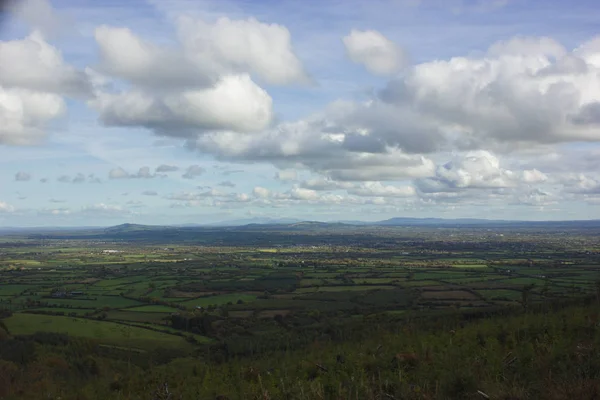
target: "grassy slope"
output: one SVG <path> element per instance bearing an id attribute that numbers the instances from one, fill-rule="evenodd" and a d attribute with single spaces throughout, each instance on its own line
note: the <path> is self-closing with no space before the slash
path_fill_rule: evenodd
<path id="1" fill-rule="evenodd" d="M 474 322 L 434 320 L 428 328 L 420 323 L 408 322 L 391 332 L 373 330 L 373 334 L 360 341 L 333 343 L 323 339 L 302 350 L 277 352 L 251 358 L 231 359 L 222 363 L 210 363 L 190 358 L 179 358 L 168 364 L 145 370 L 135 368 L 124 374 L 115 375 L 116 365 L 105 365 L 98 375 L 81 382 L 76 387 L 42 382 L 43 386 L 19 398 L 34 398 L 41 393 L 48 394 L 47 398 L 78 399 L 84 398 L 90 400 L 111 398 L 130 399 L 168 398 L 183 399 L 416 399 L 481 399 L 480 391 L 495 399 L 514 400 L 537 399 L 594 399 L 600 396 L 600 329 L 598 322 L 599 308 L 592 307 L 571 307 L 557 312 L 492 318 Z M 167 384 L 172 397 L 161 397 L 156 391 Z M 376 320 L 365 320 L 364 326 L 373 326 Z"/>

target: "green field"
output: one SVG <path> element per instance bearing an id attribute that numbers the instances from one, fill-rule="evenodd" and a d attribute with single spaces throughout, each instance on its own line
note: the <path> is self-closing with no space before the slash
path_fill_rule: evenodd
<path id="1" fill-rule="evenodd" d="M 38 332 L 48 332 L 65 333 L 77 337 L 82 337 L 97 340 L 102 343 L 141 348 L 168 347 L 188 347 L 187 343 L 180 337 L 137 327 L 127 326 L 112 322 L 92 320 L 68 317 L 52 316 L 19 313 L 3 320 L 10 333 L 14 335 L 26 335 Z"/>
<path id="2" fill-rule="evenodd" d="M 129 308 L 126 310 L 133 312 L 152 312 L 167 313 L 178 312 L 179 310 L 171 307 L 159 305 L 147 305 L 145 306 L 144 306 Z"/>
<path id="3" fill-rule="evenodd" d="M 189 300 L 180 302 L 182 305 L 191 307 L 200 306 L 205 307 L 211 305 L 221 305 L 226 304 L 230 302 L 234 304 L 240 300 L 244 302 L 249 302 L 255 300 L 257 296 L 241 293 L 237 294 L 227 294 L 204 297 Z"/>

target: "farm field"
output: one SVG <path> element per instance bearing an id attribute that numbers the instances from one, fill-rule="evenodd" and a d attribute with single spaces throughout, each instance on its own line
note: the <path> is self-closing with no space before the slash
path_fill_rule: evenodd
<path id="1" fill-rule="evenodd" d="M 189 346 L 182 337 L 158 332 L 134 326 L 124 325 L 111 322 L 68 317 L 57 317 L 59 316 L 18 313 L 2 321 L 13 335 L 26 335 L 38 332 L 64 333 L 74 336 L 98 340 L 103 343 L 144 349 L 157 347 L 176 348 Z"/>
<path id="2" fill-rule="evenodd" d="M 41 242 L 35 235 L 0 237 L 0 310 L 10 316 L 2 320 L 11 334 L 25 335 L 46 331 L 93 339 L 113 347 L 133 336 L 139 347 L 169 348 L 182 347 L 201 349 L 208 339 L 232 349 L 251 338 L 260 338 L 263 347 L 277 346 L 282 337 L 295 341 L 304 336 L 303 329 L 323 329 L 323 323 L 344 324 L 366 316 L 408 318 L 435 313 L 465 313 L 502 308 L 524 309 L 530 306 L 594 295 L 600 289 L 600 255 L 589 249 L 598 248 L 598 236 L 588 231 L 572 231 L 567 241 L 557 229 L 501 229 L 503 237 L 487 229 L 423 228 L 337 228 L 326 231 L 307 229 L 279 232 L 277 227 L 252 230 L 197 230 L 188 236 L 182 230 L 176 241 L 157 230 L 139 232 L 123 227 L 109 233 L 73 235 L 67 239 L 62 234 L 46 235 Z"/>

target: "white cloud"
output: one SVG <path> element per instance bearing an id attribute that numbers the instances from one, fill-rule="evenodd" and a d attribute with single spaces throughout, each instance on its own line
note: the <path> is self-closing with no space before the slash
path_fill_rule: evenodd
<path id="1" fill-rule="evenodd" d="M 265 199 L 269 197 L 271 193 L 269 190 L 263 187 L 257 186 L 258 187 L 254 187 L 253 192 L 254 196 Z"/>
<path id="2" fill-rule="evenodd" d="M 568 174 L 561 179 L 565 192 L 570 193 L 584 195 L 600 195 L 600 179 L 595 177 L 584 174 Z"/>
<path id="3" fill-rule="evenodd" d="M 139 168 L 135 174 L 131 174 L 127 172 L 127 171 L 120 167 L 114 168 L 109 171 L 109 179 L 148 179 L 156 177 L 160 175 L 152 174 L 150 171 L 150 167 L 144 166 Z"/>
<path id="4" fill-rule="evenodd" d="M 126 172 L 123 168 L 119 167 L 112 169 L 109 172 L 109 179 L 126 179 L 130 177 L 129 173 Z"/>
<path id="5" fill-rule="evenodd" d="M 155 88 L 182 88 L 186 86 L 193 86 L 208 87 L 215 81 L 217 76 L 209 71 L 205 65 L 195 65 L 182 53 L 174 49 L 158 46 L 145 41 L 137 36 L 129 28 L 118 28 L 104 25 L 97 28 L 95 32 L 95 37 L 100 50 L 101 62 L 99 68 L 102 73 L 128 80 L 137 85 Z"/>
<path id="6" fill-rule="evenodd" d="M 523 182 L 528 183 L 537 183 L 544 182 L 548 180 L 548 176 L 545 174 L 536 169 L 531 169 L 533 170 L 524 170 L 522 173 L 522 178 Z"/>
<path id="7" fill-rule="evenodd" d="M 212 153 L 225 160 L 246 161 L 263 161 L 270 162 L 281 168 L 290 166 L 306 168 L 337 180 L 356 181 L 391 180 L 428 176 L 433 172 L 434 166 L 432 161 L 421 155 L 407 154 L 399 149 L 384 144 L 374 149 L 368 143 L 362 151 L 362 144 L 357 144 L 354 138 L 357 134 L 345 133 L 345 129 L 321 115 L 291 123 L 283 123 L 275 128 L 256 135 L 244 135 L 233 132 L 209 133 L 189 142 L 189 147 L 196 148 L 203 152 Z M 342 114 L 346 115 L 347 109 Z"/>
<path id="8" fill-rule="evenodd" d="M 101 216 L 112 217 L 116 217 L 126 215 L 131 213 L 130 211 L 123 208 L 121 206 L 102 203 L 98 203 L 96 204 L 90 205 L 82 207 L 81 213 L 87 214 L 91 214 Z"/>
<path id="9" fill-rule="evenodd" d="M 15 181 L 27 181 L 31 180 L 31 174 L 23 171 L 20 171 L 15 174 Z"/>
<path id="10" fill-rule="evenodd" d="M 519 194 L 517 198 L 516 204 L 529 206 L 542 207 L 557 204 L 557 197 L 553 195 L 538 188 Z"/>
<path id="11" fill-rule="evenodd" d="M 57 49 L 46 42 L 40 33 L 35 32 L 24 39 L 0 42 L 0 60 L 10 60 L 10 62 L 4 61 L 0 63 L 0 85 L 6 88 L 14 87 L 49 93 L 75 95 L 87 95 L 91 88 L 86 75 L 66 63 Z"/>
<path id="12" fill-rule="evenodd" d="M 301 182 L 300 185 L 301 187 L 314 190 L 321 191 L 328 191 L 344 189 L 349 189 L 354 188 L 355 185 L 351 182 L 337 181 L 327 178 L 314 178 Z"/>
<path id="13" fill-rule="evenodd" d="M 400 47 L 377 31 L 371 30 L 362 31 L 358 30 L 352 30 L 351 33 L 343 38 L 343 42 L 348 56 L 353 62 L 364 65 L 370 72 L 379 75 L 392 75 L 400 71 L 407 61 L 407 57 L 404 51 Z"/>
<path id="14" fill-rule="evenodd" d="M 300 61 L 293 52 L 289 31 L 281 25 L 262 23 L 252 18 L 245 20 L 218 19 L 212 23 L 183 16 L 177 22 L 179 44 L 172 46 L 158 45 L 142 39 L 128 29 L 103 26 L 96 29 L 95 36 L 101 51 L 101 62 L 98 69 L 101 73 L 131 83 L 132 87 L 120 92 L 109 91 L 97 87 L 96 96 L 88 104 L 99 112 L 101 121 L 108 126 L 143 126 L 165 136 L 190 137 L 209 130 L 230 130 L 242 132 L 257 132 L 266 128 L 273 118 L 272 99 L 266 91 L 256 84 L 255 79 L 272 84 L 306 83 L 310 81 Z"/>
<path id="15" fill-rule="evenodd" d="M 297 200 L 317 200 L 319 199 L 319 195 L 316 191 L 299 187 L 294 187 L 290 192 L 291 198 Z"/>
<path id="16" fill-rule="evenodd" d="M 38 143 L 45 135 L 44 130 L 49 124 L 53 120 L 61 116 L 65 110 L 65 104 L 61 97 L 50 93 L 36 92 L 25 89 L 12 88 L 8 89 L 0 87 L 0 144 L 19 145 L 30 145 Z"/>
<path id="17" fill-rule="evenodd" d="M 62 216 L 71 215 L 72 211 L 68 208 L 53 208 L 49 209 L 42 209 L 38 210 L 38 214 L 42 215 L 57 216 Z"/>
<path id="18" fill-rule="evenodd" d="M 202 90 L 188 90 L 157 97 L 146 91 L 136 90 L 117 94 L 100 93 L 89 104 L 99 112 L 102 122 L 110 126 L 142 126 L 155 130 L 162 135 L 185 136 L 208 130 L 224 130 L 229 129 L 242 132 L 255 132 L 264 129 L 270 122 L 273 116 L 272 100 L 268 93 L 255 84 L 248 75 L 230 75 L 220 78 L 214 87 Z"/>
<path id="19" fill-rule="evenodd" d="M 501 168 L 499 159 L 488 151 L 475 151 L 456 158 L 452 161 L 437 167 L 434 177 L 416 180 L 416 184 L 420 191 L 425 193 L 446 192 L 468 189 L 484 189 L 503 188 L 515 186 L 518 178 L 517 174 L 509 170 Z"/>
<path id="20" fill-rule="evenodd" d="M 12 11 L 22 20 L 29 24 L 32 28 L 40 30 L 46 34 L 51 35 L 63 32 L 70 26 L 72 26 L 72 22 L 63 15 L 55 11 L 48 0 L 25 0 L 21 1 L 12 1 Z"/>
<path id="21" fill-rule="evenodd" d="M 280 181 L 284 182 L 297 180 L 298 176 L 298 174 L 296 170 L 291 169 L 287 169 L 285 170 L 281 170 L 276 173 L 275 178 Z"/>
<path id="22" fill-rule="evenodd" d="M 186 53 L 196 65 L 215 65 L 218 70 L 231 73 L 251 73 L 270 84 L 306 83 L 310 81 L 300 61 L 294 53 L 291 42 L 291 36 L 286 27 L 276 24 L 270 24 L 262 23 L 253 18 L 245 20 L 232 20 L 228 18 L 220 18 L 212 24 L 201 20 L 197 20 L 187 17 L 182 17 L 178 22 L 179 36 Z"/>
<path id="23" fill-rule="evenodd" d="M 447 142 L 461 149 L 478 148 L 498 148 L 505 149 L 519 145 L 583 140 L 594 141 L 600 140 L 596 122 L 582 117 L 591 106 L 600 101 L 600 69 L 589 61 L 594 58 L 588 54 L 585 59 L 577 52 L 566 52 L 560 44 L 545 38 L 516 38 L 493 46 L 484 58 L 456 57 L 446 61 L 434 61 L 417 65 L 403 77 L 391 82 L 381 95 L 381 99 L 400 111 L 409 109 L 416 112 L 415 118 L 432 121 Z"/>
<path id="24" fill-rule="evenodd" d="M 146 166 L 142 167 L 138 170 L 138 172 L 132 177 L 137 178 L 142 178 L 146 179 L 155 177 L 155 175 L 150 173 L 150 168 Z"/>
<path id="25" fill-rule="evenodd" d="M 157 196 L 158 194 L 158 192 L 153 190 L 147 190 L 142 192 L 142 195 L 149 196 Z"/>
<path id="26" fill-rule="evenodd" d="M 11 213 L 15 211 L 15 208 L 11 205 L 5 202 L 0 201 L 0 213 Z"/>
<path id="27" fill-rule="evenodd" d="M 365 182 L 355 188 L 348 190 L 348 193 L 360 196 L 394 197 L 410 197 L 416 195 L 416 191 L 414 187 L 410 186 L 400 186 L 384 185 L 379 182 Z"/>
<path id="28" fill-rule="evenodd" d="M 45 131 L 52 121 L 63 115 L 66 108 L 62 95 L 85 96 L 91 92 L 87 76 L 65 62 L 57 49 L 46 42 L 39 32 L 34 32 L 23 40 L 0 41 L 0 65 L 0 144 L 19 145 L 30 145 L 38 143 L 45 135 Z"/>

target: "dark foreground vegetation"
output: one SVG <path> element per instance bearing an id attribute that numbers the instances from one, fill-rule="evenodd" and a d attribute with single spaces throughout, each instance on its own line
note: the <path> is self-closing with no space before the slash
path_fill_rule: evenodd
<path id="1" fill-rule="evenodd" d="M 600 258 L 597 229 L 588 227 L 352 227 L 325 227 L 313 228 L 232 228 L 174 238 L 171 230 L 124 227 L 99 233 L 56 233 L 8 235 L 0 238 L 0 399 L 10 399 L 544 399 L 600 399 Z"/>
<path id="2" fill-rule="evenodd" d="M 0 344 L 0 395 L 4 398 L 47 399 L 352 399 L 596 399 L 600 394 L 600 331 L 597 305 L 555 305 L 542 310 L 472 317 L 461 315 L 432 319 L 407 319 L 400 323 L 375 316 L 361 319 L 364 338 L 339 341 L 330 336 L 321 338 L 301 349 L 265 353 L 251 357 L 229 356 L 223 346 L 196 355 L 150 354 L 110 351 L 92 340 L 79 339 L 60 334 L 39 334 L 12 337 L 3 332 Z"/>

